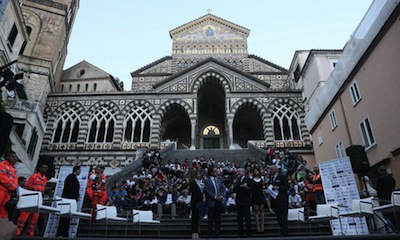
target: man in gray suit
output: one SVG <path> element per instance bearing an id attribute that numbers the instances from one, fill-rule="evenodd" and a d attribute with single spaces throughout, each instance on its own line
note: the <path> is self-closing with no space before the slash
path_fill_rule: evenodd
<path id="1" fill-rule="evenodd" d="M 206 198 L 206 205 L 208 208 L 208 238 L 216 237 L 214 238 L 220 238 L 221 228 L 220 230 L 221 222 L 221 212 L 223 208 L 223 200 L 224 188 L 221 182 L 217 177 L 217 173 L 216 169 L 210 169 L 209 174 L 209 178 L 205 180 L 205 186 L 204 190 Z M 213 226 L 215 226 L 215 233 L 216 234 L 212 235 Z"/>

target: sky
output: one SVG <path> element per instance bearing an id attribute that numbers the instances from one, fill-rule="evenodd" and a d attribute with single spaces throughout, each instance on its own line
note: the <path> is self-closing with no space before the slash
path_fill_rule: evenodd
<path id="1" fill-rule="evenodd" d="M 130 90 L 131 84 L 131 78 L 130 73 L 161 58 L 172 54 L 172 40 L 169 35 L 169 31 L 207 14 L 210 8 L 212 14 L 251 30 L 248 39 L 248 53 L 256 55 L 280 66 L 288 69 L 296 50 L 325 49 L 342 49 L 362 19 L 373 0 L 340 0 L 332 1 L 310 0 L 170 0 L 81 0 L 75 23 L 68 46 L 68 53 L 64 70 L 84 60 L 98 67 L 123 81 L 125 90 Z"/>

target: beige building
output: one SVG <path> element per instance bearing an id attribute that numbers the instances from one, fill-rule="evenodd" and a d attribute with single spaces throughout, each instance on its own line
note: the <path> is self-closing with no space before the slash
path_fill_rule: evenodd
<path id="1" fill-rule="evenodd" d="M 317 84 L 323 81 L 323 77 L 314 77 L 317 73 L 318 64 L 312 60 L 318 60 L 310 53 L 305 65 L 309 62 L 315 66 L 301 70 L 304 98 L 311 104 L 306 104 L 306 122 L 312 136 L 315 154 L 317 162 L 340 158 L 346 155 L 346 149 L 351 146 L 356 145 L 364 146 L 371 167 L 365 173 L 372 177 L 376 176 L 376 170 L 378 166 L 383 165 L 391 172 L 397 181 L 397 188 L 400 187 L 400 131 L 399 123 L 400 113 L 398 102 L 398 91 L 400 87 L 398 67 L 400 63 L 400 25 L 399 18 L 400 10 L 399 1 L 374 1 L 370 8 L 346 45 L 340 59 L 324 84 Z"/>

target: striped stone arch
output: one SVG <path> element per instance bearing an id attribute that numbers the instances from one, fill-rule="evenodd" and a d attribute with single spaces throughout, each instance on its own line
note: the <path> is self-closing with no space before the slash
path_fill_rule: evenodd
<path id="1" fill-rule="evenodd" d="M 130 102 L 126 104 L 126 105 L 121 111 L 121 113 L 124 117 L 129 110 L 129 109 L 135 106 L 141 105 L 144 106 L 149 109 L 150 113 L 153 114 L 154 114 L 156 110 L 153 104 L 146 100 L 134 100 Z"/>
<path id="2" fill-rule="evenodd" d="M 262 121 L 263 129 L 263 134 L 265 140 L 267 136 L 267 132 L 266 127 L 268 122 L 267 115 L 267 111 L 264 104 L 257 100 L 258 99 L 248 98 L 244 98 L 235 102 L 231 107 L 231 113 L 235 116 L 238 110 L 239 110 L 243 107 L 249 107 L 255 109 L 259 114 Z"/>
<path id="3" fill-rule="evenodd" d="M 192 91 L 193 93 L 197 93 L 198 91 L 208 78 L 213 77 L 218 80 L 218 81 L 226 93 L 231 92 L 232 87 L 233 88 L 227 78 L 221 74 L 213 71 L 208 71 L 198 76 L 195 80 L 192 87 Z"/>
<path id="4" fill-rule="evenodd" d="M 154 105 L 148 101 L 141 99 L 137 99 L 139 100 L 134 100 L 126 104 L 126 105 L 121 111 L 122 122 L 126 120 L 125 118 L 130 109 L 134 108 L 136 106 L 143 106 L 149 110 L 149 114 L 151 115 L 152 123 L 150 127 L 150 141 L 151 145 L 155 140 L 153 138 L 155 130 L 155 122 L 157 122 L 160 120 L 155 121 L 155 119 L 159 119 L 158 115 L 156 113 L 156 109 Z M 123 138 L 125 130 L 123 129 L 121 132 L 121 138 Z M 123 126 L 123 123 L 120 125 Z M 124 141 L 123 139 L 121 140 Z"/>
<path id="5" fill-rule="evenodd" d="M 161 131 L 161 122 L 165 115 L 171 107 L 172 105 L 176 104 L 182 107 L 186 112 L 189 118 L 191 116 L 190 115 L 194 113 L 194 110 L 192 106 L 185 101 L 181 99 L 169 99 L 161 105 L 159 107 L 157 113 L 159 114 L 154 114 L 153 121 L 153 126 L 151 134 L 151 144 L 155 146 L 156 145 L 157 145 L 160 140 L 161 136 L 160 137 Z"/>
<path id="6" fill-rule="evenodd" d="M 276 106 L 281 105 L 287 105 L 291 107 L 295 111 L 296 111 L 300 119 L 300 133 L 304 142 L 308 145 L 311 144 L 309 133 L 306 126 L 304 119 L 305 117 L 305 113 L 303 108 L 296 100 L 289 98 L 278 98 L 271 101 L 267 108 L 267 116 L 268 120 L 267 125 L 268 130 L 267 140 L 268 144 L 272 143 L 272 146 L 274 141 L 273 120 L 273 112 Z"/>
<path id="7" fill-rule="evenodd" d="M 87 111 L 87 115 L 89 115 L 89 116 L 97 109 L 102 106 L 110 106 L 114 112 L 115 116 L 116 115 L 120 113 L 120 109 L 116 103 L 112 101 L 108 100 L 102 100 L 94 103 Z"/>
<path id="8" fill-rule="evenodd" d="M 44 110 L 44 117 L 46 120 L 47 127 L 43 141 L 43 146 L 46 148 L 51 141 L 53 136 L 54 131 L 56 130 L 54 125 L 56 120 L 60 113 L 62 113 L 64 109 L 71 108 L 75 108 L 77 112 L 78 112 L 82 115 L 84 115 L 86 111 L 84 107 L 81 102 L 75 101 L 66 101 L 60 105 L 53 111 L 52 112 L 51 107 L 47 104 Z"/>
<path id="9" fill-rule="evenodd" d="M 159 106 L 158 110 L 160 118 L 161 120 L 173 104 L 176 104 L 181 106 L 187 112 L 188 116 L 189 116 L 194 113 L 193 107 L 185 101 L 181 99 L 169 99 L 161 105 Z"/>

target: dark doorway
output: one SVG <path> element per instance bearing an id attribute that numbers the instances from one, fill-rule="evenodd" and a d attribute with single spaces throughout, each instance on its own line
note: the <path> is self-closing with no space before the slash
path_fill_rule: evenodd
<path id="1" fill-rule="evenodd" d="M 248 140 L 264 140 L 263 133 L 262 121 L 256 108 L 253 104 L 252 104 L 241 107 L 235 115 L 233 126 L 233 139 L 234 143 L 239 145 L 243 148 L 247 148 L 247 144 Z"/>
<path id="2" fill-rule="evenodd" d="M 197 131 L 198 135 L 196 148 L 200 148 L 201 142 L 203 142 L 203 148 L 205 148 L 205 141 L 202 141 L 202 135 L 200 131 L 206 126 L 210 124 L 214 125 L 219 126 L 220 134 L 217 141 L 221 141 L 217 148 L 223 147 L 227 147 L 226 138 L 226 126 L 225 93 L 223 88 L 221 85 L 220 80 L 212 76 L 210 76 L 205 79 L 203 84 L 198 92 L 198 120 Z M 212 146 L 217 145 L 214 142 Z"/>
<path id="3" fill-rule="evenodd" d="M 161 140 L 164 141 L 168 139 L 173 141 L 177 141 L 179 149 L 186 149 L 190 148 L 191 140 L 190 136 L 190 132 L 191 127 L 189 118 L 187 113 L 183 107 L 177 104 L 173 104 L 168 107 L 168 110 L 163 119 L 161 125 L 161 133 L 160 131 Z"/>

